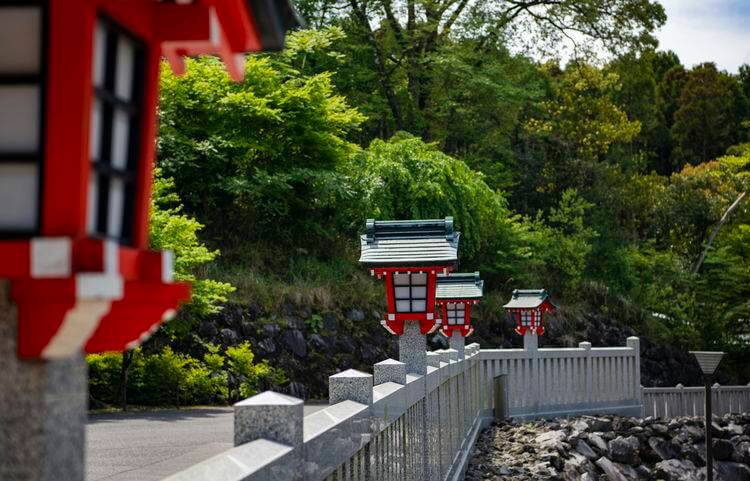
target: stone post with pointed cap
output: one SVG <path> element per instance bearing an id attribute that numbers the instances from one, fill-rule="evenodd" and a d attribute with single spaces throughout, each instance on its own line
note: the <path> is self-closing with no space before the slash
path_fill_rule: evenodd
<path id="1" fill-rule="evenodd" d="M 303 441 L 303 400 L 271 391 L 266 391 L 234 404 L 234 442 L 236 446 L 259 439 L 265 439 L 296 447 L 301 446 Z"/>
<path id="2" fill-rule="evenodd" d="M 332 405 L 348 400 L 371 406 L 373 402 L 373 375 L 350 369 L 329 377 L 329 404 Z"/>
<path id="3" fill-rule="evenodd" d="M 406 384 L 406 365 L 402 362 L 391 359 L 387 359 L 378 363 L 374 364 L 373 369 L 374 384 L 376 385 L 388 382 L 392 382 L 404 385 Z"/>

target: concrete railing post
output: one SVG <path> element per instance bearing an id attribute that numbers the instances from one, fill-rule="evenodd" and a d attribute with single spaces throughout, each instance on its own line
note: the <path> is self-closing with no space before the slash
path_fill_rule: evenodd
<path id="1" fill-rule="evenodd" d="M 635 389 L 634 390 L 637 397 L 637 404 L 642 405 L 643 403 L 642 390 L 638 389 L 641 385 L 640 350 L 640 339 L 635 336 L 627 337 L 626 345 L 634 350 L 634 358 L 635 364 L 634 371 L 634 379 L 633 381 Z"/>
<path id="2" fill-rule="evenodd" d="M 296 447 L 301 445 L 303 440 L 302 421 L 304 416 L 303 409 L 303 400 L 271 391 L 266 391 L 234 404 L 234 445 L 238 446 L 259 439 L 265 439 Z"/>
<path id="3" fill-rule="evenodd" d="M 353 369 L 350 369 L 329 377 L 329 404 L 332 405 L 348 400 L 371 406 L 373 402 L 373 375 L 361 372 Z"/>
<path id="4" fill-rule="evenodd" d="M 531 331 L 527 331 L 524 335 L 524 350 L 529 351 L 538 351 L 538 337 L 539 337 L 536 333 Z"/>
<path id="5" fill-rule="evenodd" d="M 680 407 L 681 413 L 670 413 L 670 415 L 681 416 L 688 416 L 687 409 L 687 402 L 684 389 L 684 385 L 679 382 L 676 386 Z"/>
<path id="6" fill-rule="evenodd" d="M 441 400 L 439 394 L 440 384 L 438 380 L 437 385 L 432 392 L 426 392 L 426 396 L 423 411 L 423 450 L 424 480 L 438 479 L 440 475 L 441 457 L 440 449 L 442 440 L 441 425 Z M 426 353 L 427 366 L 440 370 L 441 360 L 441 355 L 437 352 L 431 351 Z M 442 373 L 431 370 L 433 376 L 437 376 L 439 380 Z M 428 402 L 431 398 L 432 402 Z"/>
<path id="7" fill-rule="evenodd" d="M 426 355 L 426 359 L 427 365 L 432 367 L 439 368 L 440 366 L 440 357 L 439 353 L 435 352 L 427 352 Z"/>
<path id="8" fill-rule="evenodd" d="M 303 478 L 302 474 L 303 418 L 303 400 L 271 391 L 267 391 L 234 404 L 234 442 L 236 446 L 262 439 L 288 445 L 294 449 L 283 469 L 285 478 L 291 481 L 299 481 Z M 258 453 L 258 457 L 262 457 L 262 453 Z"/>
<path id="9" fill-rule="evenodd" d="M 593 401 L 593 363 L 591 355 L 591 350 L 592 344 L 589 342 L 579 342 L 579 348 L 584 349 L 586 358 L 585 361 L 585 384 L 586 400 L 590 405 Z"/>
<path id="10" fill-rule="evenodd" d="M 722 399 L 721 398 L 721 385 L 716 381 L 712 386 L 711 392 L 713 399 L 713 410 L 712 414 L 721 415 L 725 414 L 723 407 L 721 403 Z"/>
<path id="11" fill-rule="evenodd" d="M 406 365 L 402 362 L 392 359 L 387 359 L 373 365 L 373 370 L 374 386 L 388 382 L 392 382 L 404 385 L 406 384 Z"/>

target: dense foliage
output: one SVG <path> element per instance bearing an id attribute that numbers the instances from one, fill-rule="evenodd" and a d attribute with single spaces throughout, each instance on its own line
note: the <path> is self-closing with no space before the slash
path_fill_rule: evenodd
<path id="1" fill-rule="evenodd" d="M 692 347 L 728 349 L 740 360 L 750 352 L 750 201 L 744 195 L 750 188 L 750 65 L 730 74 L 709 63 L 686 68 L 674 53 L 659 50 L 652 33 L 667 20 L 660 4 L 650 0 L 493 1 L 481 3 L 452 0 L 298 0 L 311 29 L 292 33 L 283 53 L 248 57 L 244 82 L 231 83 L 217 58 L 189 59 L 183 78 L 163 68 L 153 244 L 176 249 L 179 278 L 194 282 L 194 301 L 168 332 L 175 350 L 166 349 L 164 337 L 135 356 L 134 365 L 169 371 L 178 363 L 187 378 L 173 381 L 168 396 L 176 402 L 226 400 L 249 393 L 258 380 L 237 386 L 221 372 L 240 372 L 245 379 L 256 379 L 264 368 L 246 351 L 244 369 L 230 351 L 208 346 L 195 328 L 225 301 L 259 305 L 272 322 L 290 299 L 309 308 L 303 326 L 312 335 L 324 331 L 322 312 L 363 300 L 375 302 L 383 296 L 356 265 L 357 239 L 367 217 L 401 219 L 454 216 L 461 236 L 462 270 L 481 269 L 487 282 L 488 298 L 477 314 L 491 320 L 483 329 L 496 329 L 500 301 L 515 287 L 546 287 L 571 313 L 595 308 L 647 336 Z M 116 360 L 104 356 L 91 365 L 94 372 L 116 372 Z M 564 66 L 555 58 L 562 48 L 572 58 Z M 147 376 L 134 374 L 133 385 L 148 386 Z"/>
<path id="2" fill-rule="evenodd" d="M 685 123 L 687 118 L 724 128 L 730 111 L 735 127 L 746 121 L 743 77 L 720 72 L 708 63 L 687 71 L 672 54 L 649 50 L 624 55 L 599 68 L 578 60 L 562 69 L 551 62 L 535 66 L 526 58 L 504 54 L 488 63 L 506 74 L 485 87 L 507 91 L 507 97 L 471 99 L 471 94 L 485 95 L 479 86 L 455 104 L 482 125 L 491 125 L 490 139 L 498 138 L 494 153 L 488 141 L 448 156 L 444 135 L 455 135 L 451 125 L 438 123 L 421 138 L 405 132 L 358 147 L 353 141 L 366 139 L 358 128 L 364 118 L 335 92 L 334 79 L 351 87 L 351 67 L 338 62 L 352 46 L 337 26 L 317 31 L 300 31 L 290 37 L 291 50 L 280 56 L 250 58 L 244 83 L 232 85 L 214 59 L 191 60 L 187 76 L 179 79 L 165 71 L 159 164 L 173 176 L 187 209 L 211 226 L 210 233 L 231 259 L 263 270 L 265 260 L 247 252 L 249 246 L 273 244 L 296 258 L 301 256 L 348 257 L 364 218 L 420 218 L 453 215 L 463 235 L 462 252 L 464 267 L 482 269 L 498 286 L 544 285 L 570 303 L 586 301 L 583 288 L 595 282 L 642 309 L 642 323 L 660 334 L 690 343 L 709 342 L 707 325 L 720 322 L 715 316 L 703 316 L 707 304 L 720 298 L 706 293 L 720 284 L 706 279 L 724 255 L 745 269 L 745 254 L 724 244 L 741 241 L 745 209 L 743 205 L 721 229 L 702 272 L 691 272 L 713 228 L 734 199 L 745 189 L 744 171 L 748 152 L 736 147 L 736 155 L 711 162 L 715 154 L 746 138 L 738 126 L 730 138 L 717 135 L 707 151 Z M 690 92 L 693 84 L 705 86 L 714 80 L 731 94 L 721 115 L 714 116 L 717 106 Z M 482 110 L 483 99 L 500 104 L 507 98 L 509 110 L 498 117 Z M 460 41 L 439 60 L 450 63 L 469 54 Z M 331 254 L 333 244 L 344 250 Z M 528 90 L 520 86 L 531 77 Z M 479 159 L 480 150 L 491 158 Z"/>
<path id="3" fill-rule="evenodd" d="M 135 351 L 129 370 L 127 386 L 130 403 L 141 405 L 163 405 L 184 406 L 233 402 L 249 397 L 265 386 L 279 384 L 284 381 L 283 373 L 269 366 L 266 362 L 256 363 L 248 343 L 225 349 L 223 353 L 218 346 L 208 344 L 203 359 L 197 359 L 183 353 L 176 352 L 168 346 L 155 353 L 146 353 L 139 349 Z M 98 403 L 116 404 L 120 402 L 119 385 L 123 359 L 120 354 L 98 354 L 88 356 L 90 380 L 90 396 Z"/>

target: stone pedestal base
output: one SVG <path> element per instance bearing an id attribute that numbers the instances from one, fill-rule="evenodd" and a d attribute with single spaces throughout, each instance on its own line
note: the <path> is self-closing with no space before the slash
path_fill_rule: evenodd
<path id="1" fill-rule="evenodd" d="M 427 371 L 426 340 L 426 335 L 422 334 L 420 330 L 420 326 L 418 321 L 406 321 L 403 335 L 399 336 L 399 360 L 406 365 L 406 372 L 422 375 L 425 375 Z"/>
<path id="2" fill-rule="evenodd" d="M 87 396 L 87 369 L 82 355 L 71 359 L 50 362 L 18 360 L 16 352 L 17 317 L 15 308 L 9 300 L 9 283 L 0 279 L 0 479 L 4 481 L 83 481 L 85 476 L 84 457 Z"/>
<path id="3" fill-rule="evenodd" d="M 529 351 L 538 351 L 538 335 L 534 333 L 526 332 L 524 336 L 524 350 Z"/>
<path id="4" fill-rule="evenodd" d="M 451 336 L 449 340 L 449 345 L 450 349 L 456 350 L 458 354 L 458 359 L 461 360 L 465 359 L 465 338 L 458 332 L 454 331 Z"/>

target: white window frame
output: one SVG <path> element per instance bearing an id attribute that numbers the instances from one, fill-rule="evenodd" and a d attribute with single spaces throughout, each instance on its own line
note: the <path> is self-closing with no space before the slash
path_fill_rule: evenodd
<path id="1" fill-rule="evenodd" d="M 448 325 L 461 325 L 465 324 L 466 304 L 467 303 L 459 302 L 457 303 L 448 303 L 446 306 L 447 321 Z"/>
<path id="2" fill-rule="evenodd" d="M 397 313 L 425 313 L 427 309 L 428 294 L 427 291 L 429 280 L 427 272 L 412 272 L 410 273 L 393 273 L 393 285 L 395 309 Z M 408 303 L 408 307 L 403 306 Z"/>
<path id="3" fill-rule="evenodd" d="M 15 146 L 0 145 L 0 175 L 5 173 L 7 185 L 1 186 L 4 192 L 0 192 L 1 209 L 13 209 L 7 213 L 11 216 L 3 220 L 8 223 L 0 228 L 0 238 L 30 237 L 38 234 L 40 230 L 42 204 L 46 97 L 47 31 L 48 26 L 46 2 L 33 0 L 25 1 L 8 0 L 0 4 L 0 16 L 5 11 L 15 10 L 23 16 L 22 10 L 38 11 L 37 35 L 30 47 L 38 46 L 38 58 L 8 71 L 0 67 L 0 88 L 13 88 L 29 92 L 31 88 L 37 92 L 33 96 L 33 107 L 36 111 L 36 121 L 33 146 L 29 145 L 19 149 Z M 18 43 L 2 40 L 5 48 L 18 48 Z M 14 95 L 8 98 L 17 102 L 18 98 Z M 18 196 L 24 196 L 20 204 Z M 23 107 L 22 102 L 15 107 Z M 0 46 L 0 55 L 4 47 Z"/>

